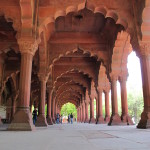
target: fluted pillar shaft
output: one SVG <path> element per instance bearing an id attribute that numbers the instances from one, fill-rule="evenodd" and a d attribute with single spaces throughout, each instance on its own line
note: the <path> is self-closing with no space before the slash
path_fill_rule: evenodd
<path id="1" fill-rule="evenodd" d="M 85 120 L 85 102 L 83 100 L 82 107 L 82 112 L 83 116 L 82 121 L 84 124 Z"/>
<path id="2" fill-rule="evenodd" d="M 103 112 L 102 107 L 103 109 L 102 104 L 102 94 L 103 90 L 100 88 L 98 88 L 98 118 L 97 123 L 99 124 L 104 123 Z"/>
<path id="3" fill-rule="evenodd" d="M 13 120 L 8 128 L 8 130 L 33 130 L 34 128 L 32 120 L 32 117 L 30 111 L 30 106 L 29 108 L 30 102 L 30 96 L 31 78 L 32 64 L 33 54 L 28 51 L 23 51 L 21 54 L 21 63 L 20 78 L 19 95 L 19 104 Z"/>
<path id="4" fill-rule="evenodd" d="M 55 97 L 52 102 L 52 106 L 53 104 L 52 109 L 52 119 L 54 125 L 56 122 L 55 117 L 56 113 L 55 115 Z"/>
<path id="5" fill-rule="evenodd" d="M 2 90 L 2 86 L 3 76 L 3 72 L 4 68 L 3 70 L 4 66 L 4 60 L 1 54 L 0 57 L 0 107 L 2 104 L 2 100 L 1 102 L 2 98 L 1 100 L 2 93 L 3 91 Z M 1 120 L 0 119 L 0 121 L 1 121 Z"/>
<path id="6" fill-rule="evenodd" d="M 126 75 L 121 77 L 120 78 L 121 95 L 121 106 L 122 110 L 121 119 L 124 123 L 127 123 L 127 125 L 133 125 L 133 123 L 128 113 L 128 108 L 127 93 L 126 82 L 127 78 Z"/>
<path id="7" fill-rule="evenodd" d="M 141 119 L 137 127 L 140 128 L 150 128 L 150 55 L 149 51 L 150 47 L 150 43 L 142 43 L 140 48 L 140 52 L 139 57 L 140 55 L 141 72 L 142 77 L 143 91 L 144 105 L 144 109 L 141 115 Z"/>
<path id="8" fill-rule="evenodd" d="M 52 105 L 52 96 L 53 92 L 51 89 L 49 92 L 47 104 L 47 121 L 48 125 L 53 125 L 52 118 L 51 113 L 52 115 L 52 111 L 51 107 L 52 109 L 51 103 Z"/>
<path id="9" fill-rule="evenodd" d="M 80 107 L 78 107 L 78 122 L 81 122 L 80 117 Z"/>
<path id="10" fill-rule="evenodd" d="M 91 96 L 90 99 L 90 123 L 95 123 L 94 112 L 94 96 Z"/>
<path id="11" fill-rule="evenodd" d="M 121 123 L 121 119 L 118 113 L 118 108 L 117 93 L 117 81 L 118 77 L 116 76 L 112 76 L 111 79 L 111 92 L 112 106 L 112 114 L 110 120 L 109 125 L 119 125 Z"/>
<path id="12" fill-rule="evenodd" d="M 88 110 L 89 102 L 87 100 L 85 103 L 85 123 L 89 123 L 89 115 L 87 114 L 89 114 Z"/>
<path id="13" fill-rule="evenodd" d="M 105 94 L 105 121 L 108 122 L 110 121 L 110 114 L 109 101 L 109 90 L 108 90 L 104 92 Z"/>
<path id="14" fill-rule="evenodd" d="M 40 107 L 40 111 L 38 112 L 39 114 L 37 120 L 35 124 L 37 126 L 47 126 L 47 121 L 45 115 L 45 105 L 46 91 L 46 79 L 40 79 L 41 81 L 41 91 L 40 104 L 39 102 Z"/>
<path id="15" fill-rule="evenodd" d="M 83 116 L 82 109 L 82 105 L 80 103 L 80 122 L 83 122 Z"/>
<path id="16" fill-rule="evenodd" d="M 79 122 L 79 108 L 77 108 L 77 122 Z"/>

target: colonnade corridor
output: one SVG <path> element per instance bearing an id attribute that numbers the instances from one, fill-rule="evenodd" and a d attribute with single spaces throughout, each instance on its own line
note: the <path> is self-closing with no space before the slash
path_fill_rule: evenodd
<path id="1" fill-rule="evenodd" d="M 52 126 L 48 126 L 47 128 L 43 127 L 37 127 L 36 131 L 30 132 L 24 132 L 26 131 L 19 132 L 11 131 L 4 132 L 0 132 L 0 149 L 3 150 L 13 150 L 11 149 L 20 150 L 136 150 L 149 150 L 150 145 L 149 141 L 150 137 L 150 129 L 144 130 L 138 129 L 137 130 L 135 126 L 109 126 L 100 124 L 100 125 L 91 124 L 83 123 L 76 123 L 72 124 L 56 124 Z"/>

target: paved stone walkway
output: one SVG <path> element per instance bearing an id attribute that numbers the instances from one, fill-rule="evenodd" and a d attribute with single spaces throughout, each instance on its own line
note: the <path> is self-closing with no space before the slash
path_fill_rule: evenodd
<path id="1" fill-rule="evenodd" d="M 25 131 L 20 132 L 0 131 L 0 150 L 150 150 L 150 129 L 143 130 L 139 129 L 138 128 L 137 130 L 135 126 L 110 126 L 104 125 L 84 124 L 80 124 L 82 123 L 76 124 L 74 123 L 73 125 L 69 124 L 58 125 L 48 126 L 48 128 L 37 128 L 36 131 L 30 132 L 23 132 Z M 0 130 L 2 130 L 2 127 L 0 127 Z"/>

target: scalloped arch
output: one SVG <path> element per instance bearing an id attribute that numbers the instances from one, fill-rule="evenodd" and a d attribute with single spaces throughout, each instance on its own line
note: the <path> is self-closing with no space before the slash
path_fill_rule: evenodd
<path id="1" fill-rule="evenodd" d="M 78 97 L 80 99 L 79 93 L 81 96 L 82 94 L 80 91 L 76 90 L 71 90 L 69 89 L 64 91 L 60 93 L 58 94 L 60 95 L 56 95 L 57 98 L 57 102 L 59 100 L 60 96 L 64 96 L 62 95 L 68 93 L 68 92 L 72 94 L 72 95 L 75 94 L 77 95 L 78 94 L 77 98 Z"/>
<path id="2" fill-rule="evenodd" d="M 84 75 L 87 75 L 89 79 L 90 78 L 91 78 L 93 77 L 89 76 L 90 75 L 80 70 L 76 69 L 71 69 L 73 70 L 69 70 L 63 73 L 55 79 L 57 80 L 55 81 L 54 82 L 54 88 L 55 86 L 55 85 L 59 78 L 60 79 L 62 77 L 64 77 L 62 76 L 68 73 L 72 72 L 76 71 L 74 72 L 78 71 L 76 72 L 80 73 Z"/>
<path id="3" fill-rule="evenodd" d="M 12 78 L 12 76 L 17 76 L 17 74 L 21 71 L 17 70 L 16 72 L 11 73 L 9 76 L 6 77 L 5 80 L 3 81 L 3 84 L 1 89 L 1 91 L 3 91 L 6 85 L 6 82 L 9 80 L 9 78 Z M 14 82 L 14 81 L 13 81 Z M 14 84 L 14 83 L 13 84 Z M 15 87 L 15 86 L 14 86 Z"/>
<path id="4" fill-rule="evenodd" d="M 77 109 L 78 105 L 76 101 L 77 100 L 72 99 L 74 100 L 66 99 L 66 101 L 63 101 L 63 104 L 62 102 L 60 107 L 61 109 L 63 105 L 70 102 L 71 103 L 75 105 Z"/>
<path id="5" fill-rule="evenodd" d="M 68 82 L 67 82 L 61 85 L 56 92 L 55 99 L 57 98 L 58 93 L 63 87 L 68 85 L 71 84 L 75 84 L 82 87 L 83 86 L 79 84 L 71 81 L 70 81 Z M 82 96 L 84 96 L 84 92 L 82 90 Z"/>
<path id="6" fill-rule="evenodd" d="M 90 56 L 88 57 L 96 57 L 94 58 L 98 61 L 102 61 L 102 58 L 99 58 L 96 54 L 91 52 L 87 50 L 84 50 L 80 48 L 76 48 L 74 49 L 70 51 L 70 50 L 66 52 L 63 54 L 59 54 L 59 56 L 53 60 L 52 64 L 50 64 L 48 70 L 49 70 L 48 73 L 49 75 L 51 71 L 51 69 L 54 65 L 55 62 L 59 60 L 59 59 L 72 53 L 78 52 L 78 50 L 82 51 L 84 56 L 84 54 L 89 54 Z M 86 73 L 82 72 L 84 71 L 78 70 L 81 72 L 85 75 L 88 73 Z M 93 77 L 88 74 L 89 77 L 91 78 Z"/>
<path id="7" fill-rule="evenodd" d="M 5 10 L 5 8 L 0 8 L 0 16 L 2 16 L 3 15 L 7 22 L 10 22 L 10 18 L 13 23 L 12 25 L 15 31 L 20 32 L 21 30 L 21 19 L 19 23 L 18 19 L 13 16 L 13 13 L 10 12 L 10 10 Z"/>
<path id="8" fill-rule="evenodd" d="M 95 5 L 88 3 L 90 2 L 83 2 L 85 3 L 81 3 L 76 6 L 70 5 L 72 6 L 69 6 L 65 9 L 64 10 L 60 10 L 56 11 L 53 17 L 50 17 L 46 18 L 46 20 L 40 24 L 39 28 L 43 25 L 47 26 L 48 24 L 53 22 L 54 24 L 56 20 L 59 17 L 64 17 L 68 14 L 71 13 L 75 13 L 80 11 L 84 9 L 88 9 L 90 11 L 94 13 L 92 14 L 98 13 L 102 14 L 105 18 L 109 17 L 113 19 L 116 23 L 118 19 L 119 20 L 122 20 L 122 18 L 119 18 L 118 14 L 114 10 L 110 10 L 101 6 L 102 7 L 93 6 Z M 118 21 L 117 25 L 118 24 L 122 24 L 120 25 L 124 26 L 125 29 L 127 29 L 128 24 L 126 20 L 122 21 Z"/>

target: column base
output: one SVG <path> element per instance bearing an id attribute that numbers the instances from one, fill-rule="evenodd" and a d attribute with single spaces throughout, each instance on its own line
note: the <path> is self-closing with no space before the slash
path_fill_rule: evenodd
<path id="1" fill-rule="evenodd" d="M 96 123 L 95 118 L 91 118 L 89 122 L 90 124 L 94 123 L 95 124 Z"/>
<path id="2" fill-rule="evenodd" d="M 40 127 L 47 127 L 47 122 L 45 116 L 45 114 L 39 114 L 38 118 L 37 116 L 37 122 L 36 120 L 35 126 Z"/>
<path id="3" fill-rule="evenodd" d="M 142 112 L 141 117 L 141 119 L 137 126 L 137 128 L 144 129 L 150 128 L 150 112 Z"/>
<path id="4" fill-rule="evenodd" d="M 48 126 L 49 125 L 53 125 L 52 118 L 48 116 L 47 119 Z"/>
<path id="5" fill-rule="evenodd" d="M 56 122 L 54 118 L 52 120 L 53 124 L 56 124 Z"/>
<path id="6" fill-rule="evenodd" d="M 28 109 L 24 108 L 19 108 L 15 114 L 13 119 L 10 125 L 9 125 L 7 130 L 12 131 L 30 131 L 35 130 L 35 126 L 33 124 L 32 117 L 29 109 L 27 108 Z"/>
<path id="7" fill-rule="evenodd" d="M 111 122 L 110 121 L 110 116 L 105 116 L 104 122 L 105 121 L 107 123 Z"/>
<path id="8" fill-rule="evenodd" d="M 105 122 L 103 116 L 100 116 L 97 120 L 96 124 L 104 124 Z"/>
<path id="9" fill-rule="evenodd" d="M 84 123 L 89 123 L 89 119 L 85 119 Z"/>
<path id="10" fill-rule="evenodd" d="M 134 124 L 131 118 L 128 114 L 124 114 L 126 115 L 122 115 L 121 118 L 122 122 L 127 124 L 128 125 L 134 125 Z"/>
<path id="11" fill-rule="evenodd" d="M 79 122 L 83 123 L 85 121 L 82 120 Z"/>
<path id="12" fill-rule="evenodd" d="M 113 115 L 112 115 L 108 124 L 109 125 L 123 125 L 121 121 L 121 119 L 119 115 L 120 114 L 115 114 Z"/>

